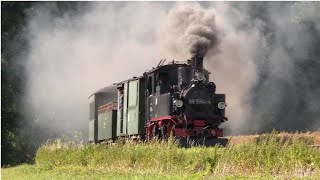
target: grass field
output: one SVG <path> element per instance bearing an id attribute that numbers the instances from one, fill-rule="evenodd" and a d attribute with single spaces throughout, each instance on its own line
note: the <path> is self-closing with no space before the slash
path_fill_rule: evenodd
<path id="1" fill-rule="evenodd" d="M 124 173 L 118 172 L 105 172 L 97 170 L 88 170 L 80 168 L 59 168 L 51 169 L 41 168 L 37 166 L 33 165 L 28 165 L 24 165 L 16 166 L 17 167 L 6 168 L 2 169 L 1 175 L 2 175 L 1 179 L 6 180 L 30 180 L 37 179 L 50 180 L 75 179 L 79 180 L 84 179 L 88 180 L 103 179 L 112 179 L 127 180 L 125 179 L 134 180 L 140 180 L 148 179 L 157 180 L 170 179 L 174 180 L 187 179 L 213 179 L 230 180 L 234 179 L 245 180 L 256 180 L 279 179 L 319 179 L 316 177 L 280 177 L 263 175 L 249 176 L 221 176 L 209 175 L 200 177 L 196 174 L 146 174 L 148 173 L 143 174 L 134 172 L 128 172 Z"/>
<path id="2" fill-rule="evenodd" d="M 97 170 L 88 170 L 81 168 L 55 168 L 53 169 L 43 168 L 33 165 L 22 165 L 15 167 L 2 169 L 2 180 L 10 180 L 31 179 L 29 180 L 38 179 L 95 179 L 164 179 L 162 178 L 169 179 L 167 178 L 174 179 L 182 179 L 180 178 L 190 179 L 190 177 L 186 176 L 162 175 L 156 174 L 158 175 L 146 174 L 140 174 L 132 172 L 128 173 L 112 172 L 104 172 Z"/>
<path id="3" fill-rule="evenodd" d="M 299 134 L 278 133 L 274 132 L 271 134 L 235 137 L 230 140 L 230 144 L 226 147 L 194 147 L 186 149 L 177 147 L 172 141 L 166 142 L 154 142 L 150 144 L 138 143 L 132 143 L 112 145 L 102 144 L 96 145 L 73 142 L 67 142 L 60 140 L 56 140 L 46 144 L 39 148 L 35 161 L 35 165 L 23 165 L 15 167 L 2 169 L 2 179 L 320 179 L 320 150 L 309 147 L 308 145 L 317 143 L 319 139 L 319 132 Z"/>

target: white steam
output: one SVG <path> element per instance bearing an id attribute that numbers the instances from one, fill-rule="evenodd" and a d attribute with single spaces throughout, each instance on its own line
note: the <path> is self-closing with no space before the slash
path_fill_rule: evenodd
<path id="1" fill-rule="evenodd" d="M 157 64 L 158 60 L 165 58 L 180 60 L 185 60 L 196 54 L 205 55 L 205 68 L 212 72 L 211 80 L 216 83 L 218 93 L 225 93 L 227 97 L 227 115 L 230 121 L 224 124 L 229 128 L 227 133 L 253 132 L 264 126 L 264 113 L 274 111 L 279 104 L 280 98 L 268 99 L 262 95 L 269 94 L 280 97 L 282 92 L 277 91 L 277 85 L 272 77 L 290 81 L 293 70 L 292 61 L 285 50 L 289 45 L 304 53 L 303 48 L 309 43 L 309 39 L 298 38 L 298 34 L 307 32 L 307 30 L 292 30 L 287 33 L 287 27 L 294 26 L 289 22 L 291 17 L 289 12 L 276 9 L 277 5 L 261 4 L 271 12 L 260 13 L 253 10 L 250 3 L 205 3 L 206 8 L 196 3 L 144 3 L 104 2 L 102 3 L 91 3 L 91 6 L 77 13 L 65 12 L 62 17 L 56 15 L 57 7 L 52 3 L 34 8 L 38 11 L 31 17 L 28 25 L 29 29 L 29 36 L 30 51 L 27 57 L 27 92 L 26 96 L 29 101 L 28 109 L 36 121 L 52 130 L 61 129 L 67 130 L 72 128 L 86 130 L 88 126 L 88 96 L 98 89 L 116 82 L 139 75 Z M 267 78 L 261 79 L 260 73 L 264 70 L 262 64 L 267 64 L 272 67 Z M 252 98 L 260 95 L 265 104 L 261 103 L 258 107 L 252 106 Z M 253 88 L 257 88 L 258 81 L 265 89 L 252 93 Z M 282 38 L 271 43 L 270 39 L 274 36 Z M 255 13 L 263 16 L 259 18 L 255 17 Z M 287 44 L 282 44 L 281 40 L 287 40 Z M 300 53 L 296 53 L 295 58 L 299 58 Z M 310 99 L 315 104 L 319 100 Z M 265 23 L 273 24 L 269 28 Z M 316 108 L 311 111 L 316 112 L 320 108 Z M 286 4 L 284 9 L 291 9 Z M 315 17 L 309 14 L 308 18 Z"/>
<path id="2" fill-rule="evenodd" d="M 36 8 L 38 13 L 30 19 L 29 28 L 29 41 L 31 50 L 27 59 L 28 83 L 27 96 L 30 104 L 29 108 L 33 115 L 35 120 L 44 125 L 49 127 L 52 131 L 78 129 L 87 130 L 89 112 L 88 97 L 97 90 L 103 87 L 132 77 L 141 75 L 145 71 L 155 65 L 160 58 L 155 45 L 155 34 L 157 27 L 161 25 L 162 19 L 165 15 L 165 11 L 161 4 L 145 3 L 129 3 L 122 7 L 118 7 L 114 4 L 104 3 L 98 3 L 90 7 L 86 8 L 86 11 L 76 15 L 67 13 L 61 17 L 57 17 L 54 13 L 57 7 L 53 4 Z"/>

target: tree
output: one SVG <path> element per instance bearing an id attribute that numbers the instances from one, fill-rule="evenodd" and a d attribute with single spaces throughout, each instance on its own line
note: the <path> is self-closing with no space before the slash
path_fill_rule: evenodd
<path id="1" fill-rule="evenodd" d="M 2 53 L 1 56 L 1 112 L 2 116 L 1 123 L 1 156 L 2 158 L 1 165 L 14 164 L 19 163 L 27 159 L 26 153 L 22 153 L 24 150 L 24 141 L 20 134 L 19 126 L 23 119 L 23 112 L 19 111 L 20 101 L 23 94 L 24 86 L 24 69 L 20 61 L 18 63 L 18 52 L 22 51 L 18 49 L 26 48 L 26 43 L 23 37 L 23 28 L 26 23 L 26 9 L 30 7 L 33 4 L 29 2 L 2 2 L 1 5 L 1 48 Z"/>

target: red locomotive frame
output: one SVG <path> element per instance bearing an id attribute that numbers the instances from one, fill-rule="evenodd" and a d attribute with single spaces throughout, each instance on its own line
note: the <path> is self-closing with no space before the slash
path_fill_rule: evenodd
<path id="1" fill-rule="evenodd" d="M 151 118 L 151 119 L 145 126 L 146 132 L 146 136 L 147 140 L 151 140 L 153 137 L 153 132 L 152 132 L 154 128 L 160 128 L 165 127 L 166 124 L 166 136 L 170 136 L 172 132 L 173 133 L 175 137 L 201 137 L 200 132 L 204 129 L 206 129 L 209 134 L 208 133 L 206 137 L 212 137 L 214 138 L 223 137 L 223 129 L 219 128 L 207 128 L 206 125 L 205 120 L 189 119 L 180 120 L 179 117 L 175 116 L 162 116 L 164 117 Z M 181 123 L 185 123 L 188 125 L 193 125 L 193 128 L 185 128 L 181 127 L 177 128 L 173 128 L 174 126 L 178 124 L 183 124 Z M 182 122 L 182 121 L 186 121 L 187 122 Z"/>

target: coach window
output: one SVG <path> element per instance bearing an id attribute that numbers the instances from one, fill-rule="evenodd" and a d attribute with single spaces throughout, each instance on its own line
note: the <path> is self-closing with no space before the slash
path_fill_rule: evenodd
<path id="1" fill-rule="evenodd" d="M 166 93 L 170 91 L 170 87 L 168 75 L 167 73 L 160 73 L 158 79 L 158 84 L 160 87 L 160 91 L 161 95 L 162 93 Z"/>
<path id="2" fill-rule="evenodd" d="M 94 113 L 95 109 L 95 101 L 92 101 L 89 106 L 90 111 L 89 112 L 89 119 L 91 120 L 95 119 L 94 118 L 95 111 Z"/>

